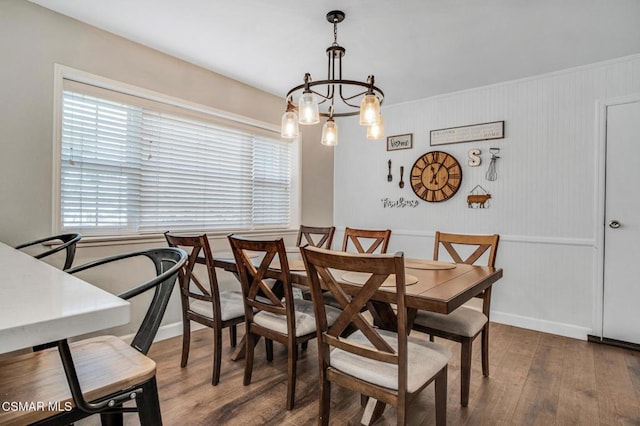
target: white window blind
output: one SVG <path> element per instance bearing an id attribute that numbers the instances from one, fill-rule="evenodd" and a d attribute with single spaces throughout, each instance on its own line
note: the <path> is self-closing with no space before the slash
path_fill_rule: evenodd
<path id="1" fill-rule="evenodd" d="M 60 204 L 61 229 L 65 231 L 76 230 L 86 235 L 119 235 L 163 232 L 169 230 L 192 231 L 270 229 L 289 227 L 292 213 L 292 171 L 293 151 L 291 143 L 237 126 L 228 125 L 176 113 L 174 107 L 169 114 L 159 103 L 154 109 L 154 102 L 146 101 L 121 102 L 122 94 L 95 96 L 94 90 L 80 91 L 75 88 L 83 86 L 75 83 L 72 90 L 64 89 L 62 99 L 61 177 Z"/>

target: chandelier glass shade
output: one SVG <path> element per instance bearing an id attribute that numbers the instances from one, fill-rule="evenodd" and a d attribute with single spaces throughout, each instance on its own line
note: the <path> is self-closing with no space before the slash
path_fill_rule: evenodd
<path id="1" fill-rule="evenodd" d="M 316 96 L 310 91 L 305 91 L 300 96 L 298 104 L 298 108 L 300 112 L 299 117 L 299 123 L 307 125 L 315 124 L 319 123 L 320 119 L 318 103 Z"/>
<path id="2" fill-rule="evenodd" d="M 338 135 L 338 131 L 337 127 L 333 118 L 329 118 L 323 126 L 322 132 L 321 143 L 327 146 L 333 146 L 337 145 Z"/>
<path id="3" fill-rule="evenodd" d="M 365 126 L 370 126 L 379 122 L 380 120 L 380 104 L 378 100 L 375 96 L 376 95 L 368 94 L 363 97 L 361 102 L 360 109 L 360 117 L 359 124 Z"/>
<path id="4" fill-rule="evenodd" d="M 342 79 L 342 60 L 347 50 L 337 43 L 337 24 L 344 20 L 345 16 L 343 11 L 333 10 L 326 15 L 326 20 L 334 25 L 334 41 L 326 50 L 328 61 L 327 79 L 313 81 L 309 73 L 305 74 L 303 83 L 289 90 L 286 95 L 287 109 L 282 118 L 281 134 L 283 138 L 296 138 L 300 134 L 292 122 L 297 115 L 298 123 L 304 125 L 315 124 L 319 122 L 321 117 L 326 117 L 327 121 L 323 127 L 322 144 L 332 146 L 337 145 L 337 127 L 333 118 L 360 115 L 360 125 L 368 126 L 367 134 L 371 133 L 369 127 L 376 125 L 376 129 L 372 129 L 372 134 L 379 135 L 376 139 L 381 139 L 385 129 L 381 123 L 380 106 L 384 99 L 384 92 L 375 85 L 374 75 L 369 75 L 365 82 L 359 81 Z M 299 102 L 294 103 L 295 96 Z"/>
<path id="5" fill-rule="evenodd" d="M 296 139 L 299 135 L 299 121 L 297 113 L 294 111 L 288 111 L 283 114 L 281 125 L 281 137 L 289 139 Z"/>
<path id="6" fill-rule="evenodd" d="M 378 140 L 383 138 L 384 134 L 384 120 L 382 116 L 380 116 L 380 121 L 367 126 L 367 130 L 366 135 L 367 139 L 374 140 Z"/>

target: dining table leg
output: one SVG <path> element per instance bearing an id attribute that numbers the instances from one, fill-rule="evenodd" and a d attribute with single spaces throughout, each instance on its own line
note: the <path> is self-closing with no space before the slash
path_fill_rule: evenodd
<path id="1" fill-rule="evenodd" d="M 393 309 L 389 303 L 376 301 L 371 301 L 367 302 L 367 307 L 373 318 L 374 325 L 383 329 L 397 332 L 397 318 Z"/>
<path id="2" fill-rule="evenodd" d="M 374 301 L 370 301 L 367 305 L 369 311 L 373 317 L 374 325 L 382 329 L 397 332 L 397 317 L 395 312 L 389 303 Z M 407 334 L 409 334 L 411 330 L 417 314 L 417 309 L 413 308 L 407 308 Z"/>
<path id="3" fill-rule="evenodd" d="M 246 335 L 241 338 L 241 339 L 239 343 L 237 344 L 235 349 L 232 353 L 231 358 L 232 361 L 236 361 L 240 360 L 244 358 L 246 353 Z M 254 339 L 256 342 L 257 343 L 257 339 Z"/>
<path id="4" fill-rule="evenodd" d="M 365 407 L 363 415 L 361 419 L 361 425 L 370 425 L 377 421 L 382 415 L 386 407 L 386 404 L 377 400 L 373 398 L 369 398 L 367 403 Z"/>

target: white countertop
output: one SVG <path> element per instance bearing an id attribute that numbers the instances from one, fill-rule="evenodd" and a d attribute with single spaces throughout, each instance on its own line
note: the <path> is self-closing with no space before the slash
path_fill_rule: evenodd
<path id="1" fill-rule="evenodd" d="M 32 346 L 96 331 L 128 323 L 130 319 L 130 307 L 129 303 L 84 281 L 0 242 L 0 354 Z"/>

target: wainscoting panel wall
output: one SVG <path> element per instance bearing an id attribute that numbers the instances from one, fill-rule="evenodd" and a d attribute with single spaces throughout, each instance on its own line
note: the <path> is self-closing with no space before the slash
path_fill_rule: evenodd
<path id="1" fill-rule="evenodd" d="M 596 127 L 597 115 L 596 102 L 640 92 L 640 55 L 634 55 L 616 60 L 382 108 L 387 136 L 413 133 L 413 149 L 387 152 L 385 141 L 366 141 L 364 131 L 353 118 L 339 120 L 340 144 L 335 148 L 334 169 L 334 222 L 337 227 L 389 228 L 393 230 L 390 249 L 403 249 L 408 256 L 431 256 L 434 230 L 465 233 L 499 233 L 502 237 L 497 262 L 505 270 L 504 277 L 494 288 L 493 320 L 584 339 L 599 323 L 599 287 L 597 245 L 598 214 L 600 201 Z M 415 196 L 409 183 L 411 166 L 420 155 L 433 150 L 445 151 L 458 159 L 463 168 L 463 181 L 458 193 L 444 203 L 426 203 Z M 497 121 L 505 120 L 505 139 L 430 146 L 429 130 Z M 467 195 L 479 184 L 492 195 L 485 208 L 467 208 Z M 493 147 L 501 149 L 496 165 L 497 181 L 485 180 L 491 157 L 489 149 Z M 473 148 L 481 149 L 481 163 L 477 168 L 467 165 L 467 152 Z M 393 182 L 387 182 L 387 160 L 392 160 Z M 399 167 L 404 165 L 404 189 L 399 188 Z M 392 203 L 419 200 L 416 208 L 409 203 Z"/>

